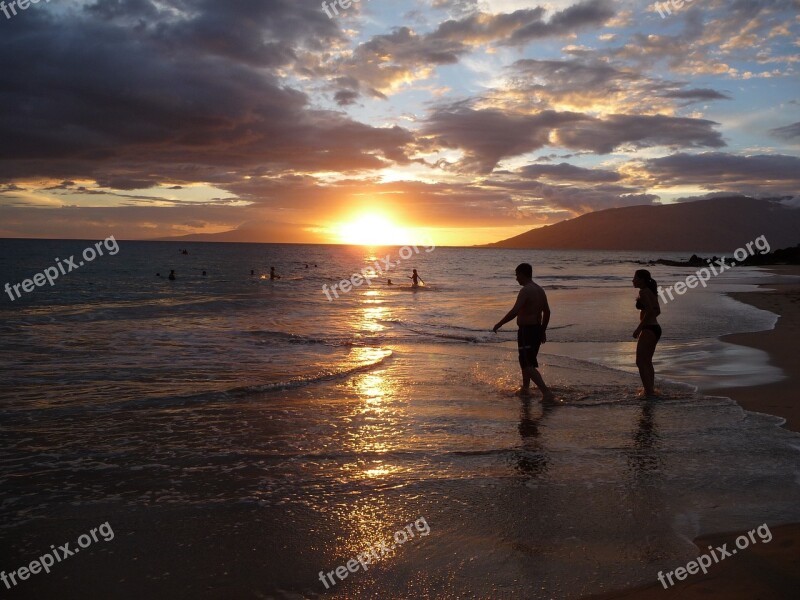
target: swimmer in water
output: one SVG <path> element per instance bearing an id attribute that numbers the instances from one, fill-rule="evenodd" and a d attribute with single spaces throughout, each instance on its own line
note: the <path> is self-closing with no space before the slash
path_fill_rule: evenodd
<path id="1" fill-rule="evenodd" d="M 271 267 L 270 270 L 270 280 L 273 280 L 280 279 L 280 276 L 275 273 L 275 267 Z"/>
<path id="2" fill-rule="evenodd" d="M 419 282 L 422 282 L 424 286 L 424 281 L 419 276 L 417 272 L 417 269 L 413 269 L 413 271 L 412 276 L 408 276 L 408 278 L 412 279 L 412 287 L 419 287 Z"/>
<path id="3" fill-rule="evenodd" d="M 171 270 L 169 275 L 168 279 L 172 281 L 176 280 L 176 275 L 174 270 Z"/>

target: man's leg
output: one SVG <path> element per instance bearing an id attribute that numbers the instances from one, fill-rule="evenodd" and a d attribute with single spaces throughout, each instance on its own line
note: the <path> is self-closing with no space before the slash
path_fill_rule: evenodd
<path id="1" fill-rule="evenodd" d="M 538 325 L 533 331 L 533 336 L 529 343 L 529 351 L 527 359 L 529 365 L 530 377 L 541 392 L 543 397 L 543 401 L 548 402 L 556 400 L 553 394 L 545 383 L 538 369 L 538 353 L 540 349 L 542 330 Z"/>
<path id="2" fill-rule="evenodd" d="M 536 367 L 532 367 L 529 369 L 530 373 L 529 377 L 530 377 L 541 392 L 543 396 L 543 400 L 547 401 L 551 401 L 555 399 L 554 395 L 545 383 L 540 373 Z"/>
<path id="3" fill-rule="evenodd" d="M 531 377 L 529 368 L 523 366 L 521 369 L 523 382 L 520 391 L 519 391 L 521 395 L 528 395 L 529 393 Z"/>
<path id="4" fill-rule="evenodd" d="M 522 330 L 520 329 L 517 336 L 518 346 L 518 357 L 522 375 L 522 386 L 518 393 L 521 395 L 529 395 L 530 381 L 531 379 L 527 359 L 524 339 L 522 334 Z"/>

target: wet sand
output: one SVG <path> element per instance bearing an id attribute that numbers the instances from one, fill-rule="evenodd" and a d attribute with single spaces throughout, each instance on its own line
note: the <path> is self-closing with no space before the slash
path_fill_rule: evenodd
<path id="1" fill-rule="evenodd" d="M 711 567 L 707 575 L 700 573 L 688 576 L 684 581 L 666 590 L 657 580 L 654 584 L 639 588 L 607 594 L 589 596 L 583 600 L 649 600 L 653 599 L 668 600 L 718 599 L 733 600 L 795 600 L 800 586 L 800 524 L 791 524 L 778 527 L 769 527 L 774 537 L 769 543 L 753 545 Z M 708 545 L 717 547 L 727 542 L 729 550 L 740 531 L 700 537 L 695 541 L 701 554 L 708 551 Z M 654 571 L 654 580 L 658 574 Z"/>
<path id="2" fill-rule="evenodd" d="M 800 585 L 800 524 L 769 525 L 774 538 L 768 543 L 751 546 L 741 553 L 712 567 L 707 575 L 697 574 L 666 590 L 654 577 L 654 584 L 629 590 L 589 597 L 585 600 L 627 600 L 717 598 L 729 600 L 772 600 L 795 599 Z M 730 397 L 747 410 L 775 415 L 786 419 L 785 427 L 792 431 L 800 432 L 800 403 L 797 399 L 800 373 L 796 344 L 800 333 L 800 283 L 787 282 L 762 286 L 764 291 L 731 294 L 735 299 L 781 316 L 774 330 L 725 336 L 723 341 L 764 350 L 770 355 L 771 362 L 783 370 L 787 378 L 779 382 L 759 386 L 702 390 L 706 393 Z M 731 544 L 742 531 L 701 537 L 695 540 L 700 554 L 707 550 L 708 545 Z M 786 266 L 769 269 L 779 275 L 800 275 L 800 267 Z"/>
<path id="3" fill-rule="evenodd" d="M 800 381 L 800 364 L 797 347 L 800 330 L 800 282 L 765 285 L 766 291 L 730 294 L 736 299 L 761 309 L 782 315 L 773 331 L 729 335 L 724 337 L 723 341 L 759 349 L 769 353 L 772 363 L 784 371 L 786 379 L 769 385 L 723 389 L 703 390 L 707 393 L 730 397 L 747 410 L 775 415 L 786 419 L 785 427 L 793 431 L 800 432 L 800 403 L 797 398 Z M 787 266 L 772 270 L 779 275 L 800 275 L 800 267 Z"/>
<path id="4" fill-rule="evenodd" d="M 490 345 L 449 343 L 396 345 L 392 359 L 349 377 L 286 390 L 213 401 L 162 404 L 153 400 L 123 409 L 90 408 L 15 418 L 10 444 L 19 454 L 6 484 L 9 497 L 25 499 L 0 535 L 7 549 L 6 571 L 25 565 L 53 544 L 66 542 L 108 520 L 116 539 L 93 546 L 46 575 L 32 577 L 7 593 L 10 598 L 196 598 L 250 600 L 269 598 L 434 598 L 438 599 L 577 598 L 609 589 L 627 590 L 607 598 L 693 597 L 681 587 L 666 592 L 655 579 L 659 570 L 678 567 L 687 554 L 686 537 L 675 535 L 675 517 L 712 504 L 705 516 L 728 524 L 707 530 L 738 529 L 743 502 L 796 516 L 797 496 L 783 498 L 779 483 L 791 479 L 791 450 L 771 443 L 764 426 L 788 436 L 765 417 L 745 417 L 730 402 L 702 403 L 687 389 L 673 389 L 670 401 L 648 408 L 635 399 L 636 375 L 543 353 L 543 375 L 570 402 L 546 412 L 535 400 L 529 407 L 510 394 L 519 380 L 514 341 Z M 780 590 L 796 590 L 798 525 L 781 528 L 769 523 L 775 539 L 753 547 L 701 578 L 684 582 L 711 597 L 781 599 Z M 317 573 L 342 565 L 376 539 L 383 539 L 420 516 L 427 517 L 432 533 L 327 591 Z M 39 457 L 48 440 L 57 439 L 62 453 Z M 762 478 L 779 450 L 784 470 Z M 629 587 L 642 580 L 643 567 L 654 583 L 645 591 Z M 730 544 L 736 534 L 721 534 L 713 538 Z M 706 481 L 722 482 L 709 490 Z"/>

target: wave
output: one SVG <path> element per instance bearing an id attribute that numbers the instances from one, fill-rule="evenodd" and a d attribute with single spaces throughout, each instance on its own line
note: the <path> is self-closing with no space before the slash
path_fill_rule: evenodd
<path id="1" fill-rule="evenodd" d="M 422 323 L 397 319 L 380 320 L 380 323 L 400 326 L 404 329 L 420 336 L 438 339 L 452 340 L 462 342 L 481 344 L 494 344 L 513 340 L 507 336 L 497 335 L 486 329 L 480 329 L 451 325 L 446 325 Z M 561 326 L 549 327 L 548 331 L 572 327 L 573 323 Z"/>
<path id="2" fill-rule="evenodd" d="M 365 360 L 358 364 L 339 369 L 319 372 L 313 375 L 285 380 L 251 384 L 220 390 L 198 392 L 176 395 L 150 396 L 142 398 L 93 405 L 61 406 L 27 409 L 12 409 L 0 410 L 0 417 L 9 417 L 23 413 L 29 418 L 34 418 L 37 413 L 45 414 L 49 417 L 67 416 L 76 413 L 96 412 L 103 413 L 127 409 L 143 409 L 177 407 L 245 399 L 250 396 L 268 394 L 306 387 L 321 383 L 344 379 L 360 373 L 368 372 L 382 365 L 393 356 L 393 351 L 386 349 L 378 348 L 379 353 L 377 357 L 371 360 Z"/>
<path id="3" fill-rule="evenodd" d="M 315 345 L 323 345 L 335 347 L 361 347 L 370 345 L 362 341 L 358 341 L 351 338 L 346 338 L 342 337 L 338 338 L 320 338 L 307 336 L 279 331 L 267 330 L 249 330 L 244 333 L 254 336 L 285 341 L 292 344 Z"/>
<path id="4" fill-rule="evenodd" d="M 239 397 L 257 393 L 267 393 L 288 390 L 324 382 L 343 379 L 359 373 L 367 372 L 385 363 L 394 354 L 389 350 L 383 350 L 382 356 L 374 361 L 348 368 L 321 373 L 308 377 L 304 377 L 283 381 L 255 384 L 233 388 L 223 392 L 217 392 L 230 397 Z"/>

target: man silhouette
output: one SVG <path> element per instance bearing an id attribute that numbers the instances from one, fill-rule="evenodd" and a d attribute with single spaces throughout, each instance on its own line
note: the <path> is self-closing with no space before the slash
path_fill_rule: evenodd
<path id="1" fill-rule="evenodd" d="M 537 357 L 540 345 L 546 342 L 546 329 L 548 325 L 551 313 L 545 292 L 541 287 L 532 280 L 532 266 L 527 263 L 521 263 L 515 270 L 517 282 L 522 286 L 514 306 L 492 329 L 495 333 L 505 324 L 516 317 L 518 326 L 518 339 L 519 361 L 522 373 L 523 381 L 519 395 L 530 395 L 529 387 L 531 379 L 543 394 L 542 402 L 553 402 L 556 398 L 547 386 L 538 370 L 538 361 Z"/>

